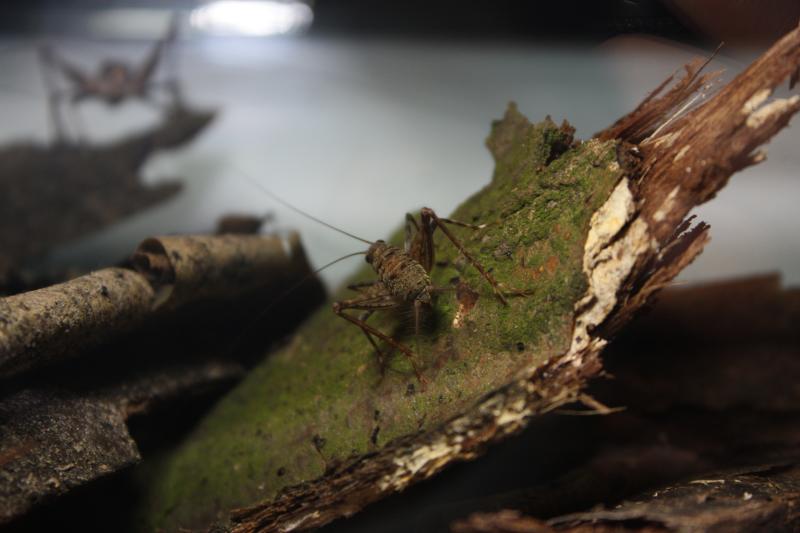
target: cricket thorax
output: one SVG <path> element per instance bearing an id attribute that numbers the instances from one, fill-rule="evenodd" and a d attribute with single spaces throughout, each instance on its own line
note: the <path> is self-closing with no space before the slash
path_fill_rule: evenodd
<path id="1" fill-rule="evenodd" d="M 428 291 L 431 286 L 431 281 L 429 275 L 421 264 L 400 248 L 389 245 L 382 241 L 377 241 L 370 246 L 366 256 L 366 261 L 370 263 L 383 283 L 395 297 L 408 301 L 419 299 L 428 303 L 431 299 Z"/>

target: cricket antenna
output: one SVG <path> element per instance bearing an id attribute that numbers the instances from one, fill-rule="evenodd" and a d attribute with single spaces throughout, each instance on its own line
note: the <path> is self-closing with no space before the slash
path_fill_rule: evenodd
<path id="1" fill-rule="evenodd" d="M 261 322 L 265 315 L 288 296 L 304 284 L 310 279 L 329 267 L 343 260 L 359 255 L 365 255 L 367 251 L 358 251 L 342 256 L 308 273 L 274 299 L 253 318 L 248 323 L 245 327 L 238 335 L 228 353 L 232 356 L 236 354 L 243 342 L 248 336 L 252 329 Z"/>
<path id="2" fill-rule="evenodd" d="M 373 245 L 373 242 L 355 235 L 332 225 L 298 208 L 284 200 L 268 189 L 262 184 L 254 180 L 250 176 L 234 166 L 240 175 L 246 179 L 250 184 L 258 188 L 271 198 L 277 202 L 301 215 L 322 225 L 347 236 L 365 243 L 369 245 Z"/>

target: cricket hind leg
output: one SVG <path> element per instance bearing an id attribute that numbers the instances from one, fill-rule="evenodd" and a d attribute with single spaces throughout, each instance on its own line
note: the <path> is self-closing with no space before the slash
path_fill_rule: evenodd
<path id="1" fill-rule="evenodd" d="M 440 218 L 431 208 L 422 208 L 420 215 L 424 226 L 432 226 L 431 233 L 438 227 L 452 243 L 479 272 L 487 281 L 491 286 L 496 296 L 505 306 L 509 304 L 503 293 L 498 282 L 494 278 L 466 249 L 447 227 L 446 224 L 456 225 L 473 229 L 482 229 L 486 225 L 475 225 L 444 218 Z"/>
<path id="2" fill-rule="evenodd" d="M 405 251 L 418 262 L 422 265 L 426 272 L 430 273 L 432 269 L 434 260 L 434 249 L 432 237 L 432 228 L 429 220 L 421 219 L 419 224 L 414 216 L 407 212 L 405 227 Z"/>
<path id="3" fill-rule="evenodd" d="M 362 331 L 367 339 L 373 347 L 378 355 L 380 369 L 382 376 L 385 372 L 386 364 L 388 360 L 387 356 L 377 343 L 371 334 L 365 329 L 361 328 Z M 357 319 L 365 323 L 374 312 L 374 310 L 370 310 L 368 311 L 364 311 Z"/>
<path id="4" fill-rule="evenodd" d="M 377 337 L 402 353 L 407 357 L 420 384 L 424 386 L 426 381 L 415 361 L 415 355 L 412 350 L 399 341 L 368 324 L 365 320 L 344 312 L 349 309 L 356 309 L 370 312 L 367 318 L 376 310 L 386 310 L 398 307 L 402 304 L 388 294 L 384 295 L 364 297 L 334 302 L 332 311 L 339 316 L 359 327 L 365 334 L 375 349 L 383 356 L 383 352 L 378 347 L 373 337 Z"/>

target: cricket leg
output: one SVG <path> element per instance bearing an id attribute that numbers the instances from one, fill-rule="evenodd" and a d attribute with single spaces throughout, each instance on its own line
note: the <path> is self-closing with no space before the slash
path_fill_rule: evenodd
<path id="1" fill-rule="evenodd" d="M 80 113 L 78 102 L 72 102 L 70 105 L 71 116 L 74 127 L 75 137 L 77 144 L 82 145 L 88 144 L 87 130 L 81 114 Z"/>
<path id="2" fill-rule="evenodd" d="M 385 370 L 385 365 L 388 358 L 380 348 L 370 333 L 362 328 L 362 331 L 370 343 L 378 354 L 379 364 L 382 375 Z M 361 314 L 358 319 L 365 323 L 372 314 L 373 314 L 374 310 L 369 310 Z"/>
<path id="3" fill-rule="evenodd" d="M 418 223 L 412 214 L 406 213 L 405 236 L 404 250 L 424 267 L 426 272 L 430 272 L 433 266 L 434 258 L 434 249 L 432 237 L 432 229 L 429 220 L 422 220 L 422 228 Z"/>
<path id="4" fill-rule="evenodd" d="M 420 337 L 421 315 L 423 302 L 420 300 L 414 300 L 414 314 L 415 336 L 415 348 L 417 353 L 421 353 L 420 348 Z"/>
<path id="5" fill-rule="evenodd" d="M 409 359 L 415 374 L 419 382 L 424 385 L 426 381 L 416 364 L 415 359 L 414 352 L 404 345 L 390 336 L 383 333 L 362 320 L 345 312 L 346 309 L 359 309 L 369 311 L 394 308 L 400 305 L 398 302 L 389 296 L 379 296 L 381 297 L 359 298 L 337 302 L 334 302 L 333 307 L 334 313 L 357 326 L 366 334 L 376 348 L 376 343 L 369 335 L 379 338 L 391 346 L 400 351 Z"/>
<path id="6" fill-rule="evenodd" d="M 496 296 L 505 305 L 509 305 L 502 292 L 498 283 L 466 249 L 460 242 L 450 231 L 445 224 L 450 223 L 480 230 L 481 226 L 475 226 L 446 219 L 439 218 L 433 210 L 429 208 L 422 208 L 421 215 L 424 225 L 428 219 L 436 223 L 436 227 L 440 228 L 445 235 L 453 244 L 482 275 L 492 287 Z"/>
<path id="7" fill-rule="evenodd" d="M 347 288 L 354 291 L 359 292 L 363 289 L 373 287 L 382 282 L 378 279 L 375 280 L 358 282 L 348 285 Z"/>
<path id="8" fill-rule="evenodd" d="M 419 232 L 419 227 L 416 220 L 410 213 L 406 213 L 406 216 L 404 230 L 404 251 L 409 252 L 414 235 Z"/>
<path id="9" fill-rule="evenodd" d="M 57 142 L 60 143 L 66 142 L 67 137 L 61 115 L 61 93 L 55 92 L 50 94 L 48 99 L 49 111 L 52 125 Z"/>

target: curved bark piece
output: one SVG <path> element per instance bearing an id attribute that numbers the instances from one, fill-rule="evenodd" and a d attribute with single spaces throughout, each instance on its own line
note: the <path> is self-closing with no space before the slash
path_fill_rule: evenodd
<path id="1" fill-rule="evenodd" d="M 121 268 L 110 268 L 91 273 L 61 284 L 0 299 L 0 376 L 9 376 L 57 359 L 61 359 L 97 345 L 115 335 L 139 325 L 150 312 L 154 293 L 149 283 L 140 274 Z"/>
<path id="2" fill-rule="evenodd" d="M 158 294 L 154 307 L 175 308 L 192 301 L 203 300 L 233 300 L 245 293 L 263 286 L 268 281 L 291 276 L 295 277 L 309 270 L 297 233 L 291 233 L 286 238 L 274 235 L 244 235 L 240 234 L 154 237 L 143 241 L 133 255 L 133 262 L 138 271 L 152 283 Z"/>
<path id="3" fill-rule="evenodd" d="M 133 257 L 141 273 L 121 268 L 104 269 L 60 284 L 0 299 L 0 377 L 6 377 L 81 353 L 87 353 L 90 349 L 139 326 L 157 313 L 167 313 L 188 303 L 202 302 L 205 309 L 223 302 L 230 302 L 248 292 L 248 301 L 270 301 L 278 297 L 277 291 L 288 282 L 296 282 L 310 270 L 298 236 L 293 233 L 286 237 L 248 235 L 178 236 L 145 239 Z"/>
<path id="4" fill-rule="evenodd" d="M 648 533 L 734 531 L 795 531 L 800 520 L 796 509 L 800 501 L 800 468 L 796 462 L 757 465 L 739 470 L 717 472 L 642 495 L 638 499 L 624 502 L 609 510 L 597 510 L 569 515 L 543 521 L 509 510 L 493 513 L 479 513 L 453 525 L 452 533 L 581 533 L 589 531 L 600 533 L 626 531 Z"/>
<path id="5" fill-rule="evenodd" d="M 659 105 L 660 112 L 642 113 L 642 107 L 617 124 L 636 123 L 582 144 L 567 142 L 569 128 L 558 128 L 550 121 L 533 126 L 512 107 L 494 127 L 488 142 L 497 164 L 492 183 L 457 209 L 452 218 L 488 225 L 478 233 L 458 232 L 465 245 L 506 287 L 532 291 L 531 296 L 512 299 L 508 307 L 500 306 L 477 274 L 446 245 L 439 243 L 437 252 L 446 265 L 433 270 L 434 281 L 440 285 L 457 276 L 481 294 L 469 314 L 454 325 L 455 303 L 440 297 L 436 314 L 420 350 L 429 384 L 420 391 L 407 364 L 395 357 L 383 374 L 364 336 L 324 310 L 312 319 L 289 347 L 265 362 L 213 411 L 180 448 L 155 465 L 142 514 L 147 528 L 207 527 L 217 519 L 233 532 L 307 529 L 356 512 L 369 503 L 433 475 L 453 461 L 473 458 L 490 444 L 523 428 L 531 417 L 577 399 L 586 380 L 600 372 L 599 354 L 610 336 L 701 251 L 708 238 L 708 226 L 683 220 L 691 208 L 711 197 L 736 170 L 764 159 L 752 151 L 782 128 L 800 107 L 800 97 L 765 104 L 764 97 L 800 65 L 800 33 L 792 32 L 705 104 L 691 107 L 692 90 L 667 91 L 664 102 L 651 95 L 644 106 Z M 403 324 L 381 316 L 373 324 L 403 337 Z M 696 69 L 690 69 L 677 86 L 698 89 Z"/>

